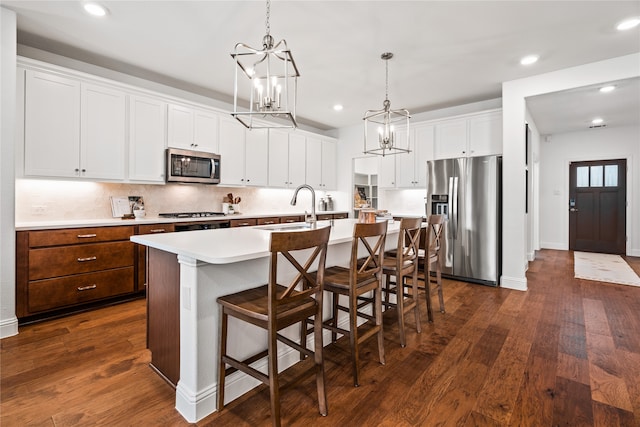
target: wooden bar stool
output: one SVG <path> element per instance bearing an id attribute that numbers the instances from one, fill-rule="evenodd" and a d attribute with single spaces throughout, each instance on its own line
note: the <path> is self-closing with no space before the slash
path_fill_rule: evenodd
<path id="1" fill-rule="evenodd" d="M 428 316 L 429 321 L 433 323 L 433 312 L 431 296 L 434 292 L 438 293 L 440 308 L 440 313 L 445 313 L 442 284 L 441 271 L 440 248 L 441 247 L 440 240 L 444 227 L 445 219 L 444 215 L 430 215 L 428 218 L 428 225 L 423 234 L 421 239 L 419 255 L 420 260 L 419 269 L 419 279 L 424 280 L 424 285 L 426 297 Z M 435 283 L 435 288 L 430 286 Z M 435 265 L 435 269 L 431 268 Z"/>
<path id="2" fill-rule="evenodd" d="M 314 358 L 319 408 L 320 415 L 327 416 L 327 407 L 324 372 L 322 328 L 323 285 L 327 246 L 331 227 L 326 227 L 307 231 L 272 232 L 270 246 L 270 266 L 268 284 L 233 294 L 217 298 L 221 311 L 221 326 L 218 383 L 218 412 L 224 408 L 225 375 L 232 371 L 239 370 L 260 380 L 265 384 L 269 384 L 273 426 L 280 426 L 280 401 L 279 394 L 277 341 L 281 341 L 305 355 Z M 227 354 L 227 336 L 228 316 L 232 316 L 267 330 L 268 336 L 268 349 L 244 360 L 240 361 Z M 297 323 L 304 325 L 309 317 L 314 317 L 314 351 L 306 349 L 306 334 L 300 344 L 278 333 L 282 329 Z M 292 267 L 297 275 L 287 286 L 278 284 L 278 270 Z M 268 357 L 268 374 L 264 374 L 248 365 L 264 357 Z M 314 275 L 309 270 L 317 260 L 317 270 Z M 279 260 L 283 265 L 279 267 Z M 312 249 L 311 253 L 306 249 Z"/>
<path id="3" fill-rule="evenodd" d="M 404 315 L 413 309 L 415 317 L 417 333 L 421 332 L 419 307 L 417 303 L 417 296 L 418 292 L 417 283 L 419 241 L 422 222 L 421 217 L 414 218 L 401 218 L 397 247 L 395 251 L 385 254 L 382 272 L 386 276 L 384 289 L 385 295 L 384 305 L 388 307 L 396 307 L 397 311 L 401 346 L 405 348 L 406 344 L 404 322 Z M 406 277 L 411 277 L 411 294 L 405 293 L 405 287 L 409 286 L 406 281 Z M 396 303 L 391 303 L 389 297 L 392 293 L 396 295 Z M 391 276 L 395 276 L 395 283 L 390 280 Z"/>
<path id="4" fill-rule="evenodd" d="M 381 275 L 387 227 L 387 221 L 377 223 L 356 223 L 354 227 L 350 263 L 348 268 L 338 266 L 329 268 L 325 272 L 324 289 L 333 293 L 332 317 L 323 323 L 324 327 L 332 331 L 332 341 L 336 342 L 337 332 L 349 337 L 352 356 L 354 386 L 358 387 L 360 374 L 359 365 L 359 346 L 363 342 L 377 334 L 379 359 L 381 364 L 385 363 L 382 315 Z M 349 330 L 338 327 L 338 315 L 339 311 L 349 312 Z M 348 296 L 348 306 L 339 305 L 339 295 Z M 361 309 L 371 305 L 373 309 L 373 315 L 366 314 Z M 359 326 L 357 324 L 358 318 L 365 318 L 367 322 Z M 373 292 L 373 297 L 363 297 L 363 294 Z"/>

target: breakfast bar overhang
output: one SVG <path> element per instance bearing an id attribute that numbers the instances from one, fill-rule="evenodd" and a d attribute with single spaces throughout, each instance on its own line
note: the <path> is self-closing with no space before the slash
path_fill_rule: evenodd
<path id="1" fill-rule="evenodd" d="M 271 232 L 303 230 L 310 224 L 297 223 L 148 235 L 134 235 L 130 241 L 147 246 L 148 346 L 152 353 L 152 367 L 176 387 L 176 408 L 188 422 L 197 422 L 216 410 L 217 384 L 217 366 L 219 331 L 218 297 L 261 285 L 267 282 L 269 265 L 269 245 Z M 312 226 L 319 227 L 332 226 L 325 266 L 348 265 L 355 219 L 343 219 L 331 221 L 319 221 Z M 229 319 L 229 350 L 241 357 L 267 348 L 266 336 L 256 327 Z M 225 398 L 232 401 L 261 383 L 238 371 L 228 377 Z M 299 352 L 281 352 L 278 357 L 278 365 L 284 370 L 299 360 Z M 399 222 L 390 222 L 388 226 L 386 248 L 391 249 L 396 247 Z M 257 361 L 255 366 L 259 371 L 266 367 L 266 361 Z M 292 337 L 299 336 L 293 325 L 287 333 Z M 327 332 L 325 342 L 331 341 Z M 329 309 L 325 304 L 325 317 Z"/>

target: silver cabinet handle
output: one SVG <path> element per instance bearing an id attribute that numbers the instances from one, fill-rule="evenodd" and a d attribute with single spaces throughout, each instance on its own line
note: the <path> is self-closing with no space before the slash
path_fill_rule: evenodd
<path id="1" fill-rule="evenodd" d="M 275 223 L 275 221 L 265 221 L 264 224 L 266 225 L 270 225 Z"/>
<path id="2" fill-rule="evenodd" d="M 93 284 L 91 285 L 79 287 L 77 289 L 78 291 L 82 291 L 91 290 L 97 288 L 97 285 L 95 284 Z"/>
<path id="3" fill-rule="evenodd" d="M 77 258 L 77 261 L 80 262 L 94 261 L 98 259 L 97 258 L 96 256 L 92 256 L 92 257 L 81 258 Z"/>
<path id="4" fill-rule="evenodd" d="M 97 237 L 97 234 L 81 234 L 77 235 L 77 238 L 92 238 Z"/>
<path id="5" fill-rule="evenodd" d="M 150 232 L 153 233 L 162 233 L 167 231 L 164 229 L 151 229 Z"/>

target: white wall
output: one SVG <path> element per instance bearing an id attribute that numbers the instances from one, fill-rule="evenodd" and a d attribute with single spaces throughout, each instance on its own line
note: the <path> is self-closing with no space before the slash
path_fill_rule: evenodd
<path id="1" fill-rule="evenodd" d="M 627 255 L 640 256 L 640 127 L 636 126 L 623 127 L 591 129 L 583 131 L 554 134 L 544 140 L 541 144 L 540 162 L 541 168 L 540 197 L 540 245 L 544 248 L 568 250 L 569 246 L 569 215 L 568 210 L 569 188 L 569 164 L 573 161 L 580 161 L 614 159 L 627 159 L 627 175 Z"/>
<path id="2" fill-rule="evenodd" d="M 0 125 L 1 130 L 0 149 L 0 338 L 18 334 L 18 325 L 15 313 L 15 259 L 14 198 L 15 192 L 14 179 L 14 165 L 15 159 L 14 150 L 15 128 L 16 88 L 16 16 L 13 11 L 0 7 L 1 30 L 0 69 L 1 80 L 0 85 L 1 110 Z"/>
<path id="3" fill-rule="evenodd" d="M 503 237 L 503 271 L 500 286 L 522 290 L 527 290 L 527 280 L 525 274 L 528 263 L 527 258 L 527 218 L 524 212 L 524 172 L 525 162 L 524 149 L 525 143 L 523 130 L 526 119 L 526 97 L 548 93 L 611 81 L 640 76 L 640 54 L 633 54 L 607 60 L 503 83 Z"/>

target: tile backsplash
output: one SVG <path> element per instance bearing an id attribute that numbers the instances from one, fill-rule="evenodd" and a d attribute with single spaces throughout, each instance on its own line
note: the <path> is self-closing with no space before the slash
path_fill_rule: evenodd
<path id="1" fill-rule="evenodd" d="M 223 198 L 228 193 L 241 197 L 240 210 L 241 214 L 298 213 L 311 209 L 311 193 L 303 189 L 299 194 L 297 206 L 289 205 L 294 189 L 275 189 L 240 187 L 226 187 L 196 184 L 178 184 L 154 185 L 85 182 L 16 179 L 16 222 L 72 220 L 77 219 L 103 219 L 112 217 L 110 196 L 143 196 L 147 215 L 153 217 L 162 212 L 171 212 L 222 211 Z M 326 193 L 322 191 L 316 191 L 316 198 L 324 197 Z M 334 210 L 345 210 L 349 207 L 337 205 Z M 340 200 L 340 192 L 329 192 Z"/>

